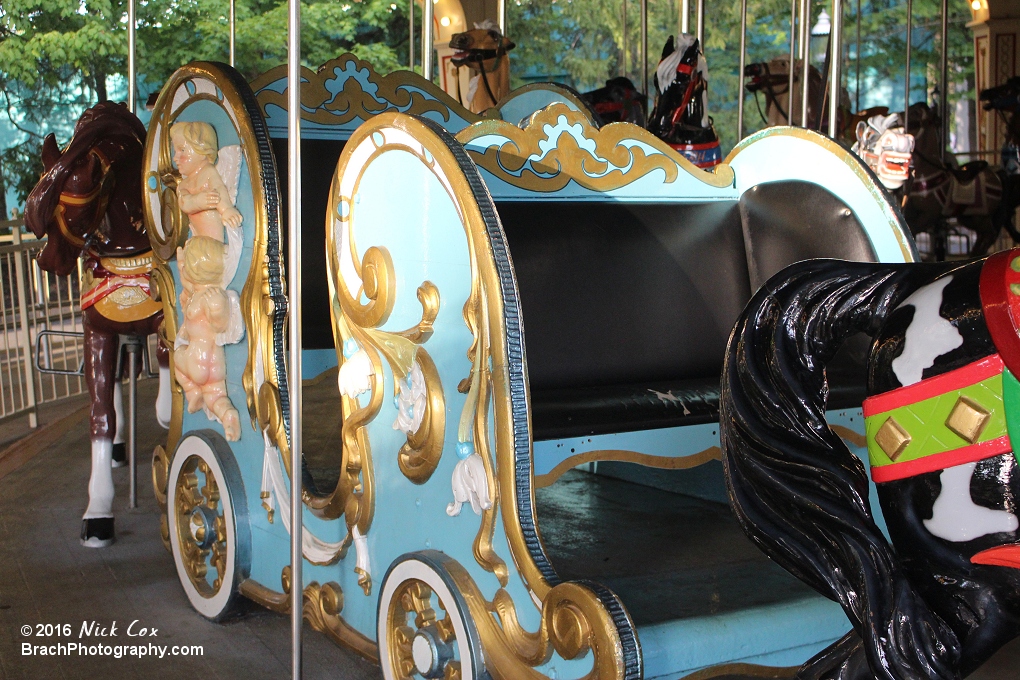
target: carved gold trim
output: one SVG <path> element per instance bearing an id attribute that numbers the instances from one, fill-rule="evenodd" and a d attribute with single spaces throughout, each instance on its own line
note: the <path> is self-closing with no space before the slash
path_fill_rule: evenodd
<path id="1" fill-rule="evenodd" d="M 682 680 L 709 680 L 716 678 L 734 676 L 742 676 L 775 680 L 784 680 L 796 677 L 799 666 L 787 667 L 773 667 L 742 663 L 734 663 L 714 666 L 682 677 Z"/>
<path id="2" fill-rule="evenodd" d="M 172 454 L 176 449 L 182 435 L 183 425 L 184 401 L 183 391 L 176 379 L 173 348 L 176 338 L 177 329 L 176 290 L 173 276 L 164 262 L 155 266 L 150 275 L 150 295 L 153 300 L 162 304 L 163 320 L 157 331 L 158 338 L 169 351 L 169 373 L 171 401 L 171 415 L 165 446 L 157 446 L 153 453 L 152 477 L 154 494 L 160 509 L 161 537 L 167 550 L 171 551 L 167 507 L 167 493 L 168 477 Z"/>
<path id="3" fill-rule="evenodd" d="M 734 174 L 728 166 L 722 166 L 714 172 L 708 172 L 697 167 L 682 155 L 642 128 L 626 123 L 613 123 L 600 129 L 592 125 L 585 113 L 572 110 L 563 103 L 555 103 L 533 114 L 525 128 L 500 120 L 483 120 L 459 132 L 455 139 L 465 146 L 474 162 L 494 176 L 516 187 L 540 193 L 558 192 L 573 181 L 584 188 L 599 192 L 606 192 L 621 188 L 657 171 L 662 171 L 665 183 L 675 182 L 682 171 L 710 187 L 722 188 L 734 185 Z M 493 136 L 504 139 L 498 146 L 490 145 L 480 152 L 470 146 L 473 140 Z M 582 136 L 585 144 L 581 145 L 574 134 Z M 552 140 L 557 146 L 547 148 Z M 556 133 L 555 141 L 549 138 Z M 587 147 L 594 144 L 594 151 Z"/>
<path id="4" fill-rule="evenodd" d="M 331 319 L 340 372 L 345 364 L 344 346 L 351 340 L 368 356 L 372 369 L 369 402 L 363 407 L 357 399 L 341 396 L 343 450 L 340 479 L 333 493 L 324 497 L 305 496 L 306 505 L 318 516 L 331 520 L 343 514 L 351 534 L 356 526 L 362 535 L 367 535 L 374 512 L 374 475 L 367 427 L 377 416 L 383 402 L 383 359 L 389 365 L 395 382 L 407 379 L 415 364 L 420 368 L 427 394 L 425 412 L 417 431 L 409 434 L 398 454 L 398 467 L 413 483 L 422 484 L 428 480 L 438 464 L 443 449 L 446 411 L 443 388 L 433 361 L 423 346 L 431 336 L 434 321 L 440 309 L 440 292 L 430 281 L 423 281 L 417 289 L 417 298 L 422 308 L 420 322 L 398 333 L 378 328 L 387 322 L 396 300 L 396 274 L 390 253 L 384 248 L 372 246 L 360 258 L 354 244 L 350 196 L 341 195 L 341 181 L 351 156 L 345 153 L 338 164 L 332 183 L 327 213 L 326 238 L 328 281 L 331 298 Z M 350 257 L 360 280 L 358 290 L 350 290 L 341 273 L 340 258 Z M 356 149 L 366 138 L 359 129 L 347 145 Z M 393 146 L 373 141 L 376 146 L 373 157 Z M 337 239 L 341 232 L 348 245 L 343 253 Z"/>
<path id="5" fill-rule="evenodd" d="M 559 463 L 548 473 L 534 476 L 535 488 L 543 488 L 551 485 L 570 469 L 582 464 L 599 461 L 606 461 L 632 463 L 657 469 L 672 470 L 690 469 L 714 460 L 722 460 L 720 447 L 712 446 L 698 453 L 677 457 L 658 456 L 626 450 L 596 450 L 570 456 Z"/>
<path id="6" fill-rule="evenodd" d="M 359 119 L 364 121 L 391 109 L 418 116 L 432 111 L 439 114 L 448 122 L 452 112 L 471 124 L 482 117 L 471 112 L 435 84 L 412 72 L 399 70 L 384 76 L 377 73 L 370 63 L 348 53 L 325 63 L 314 72 L 306 67 L 301 68 L 302 87 L 301 98 L 303 120 L 328 125 L 342 125 Z M 268 106 L 273 105 L 287 111 L 287 89 L 279 92 L 266 87 L 274 83 L 287 80 L 287 66 L 283 64 L 257 77 L 251 85 L 264 116 L 269 117 Z M 336 79 L 336 69 L 349 74 L 357 72 L 375 92 L 367 92 L 359 78 L 348 77 L 341 92 L 332 93 L 326 84 Z"/>
<path id="7" fill-rule="evenodd" d="M 625 672 L 621 642 L 615 634 L 616 629 L 610 613 L 592 591 L 582 585 L 570 582 L 561 584 L 550 590 L 542 601 L 540 627 L 534 634 L 524 631 L 517 619 L 512 600 L 507 592 L 501 588 L 496 591 L 493 601 L 487 602 L 477 585 L 462 565 L 450 559 L 445 567 L 468 606 L 465 616 L 470 616 L 478 630 L 485 656 L 486 667 L 495 680 L 535 680 L 546 677 L 534 668 L 549 661 L 554 650 L 567 660 L 583 657 L 590 651 L 594 652 L 593 669 L 581 680 L 624 678 Z"/>
<path id="8" fill-rule="evenodd" d="M 277 613 L 286 614 L 290 613 L 290 600 L 289 593 L 280 593 L 275 591 L 250 578 L 241 583 L 239 587 L 239 592 L 246 597 L 259 605 Z"/>
<path id="9" fill-rule="evenodd" d="M 339 615 L 344 607 L 344 595 L 339 585 L 334 582 L 328 582 L 321 585 L 313 581 L 303 590 L 303 616 L 313 628 L 325 634 L 336 642 L 355 652 L 366 659 L 378 664 L 379 660 L 378 645 L 351 626 Z"/>
<path id="10" fill-rule="evenodd" d="M 867 441 L 865 435 L 847 427 L 839 425 L 831 425 L 830 429 L 836 434 L 847 442 L 856 447 L 862 448 L 867 446 Z"/>

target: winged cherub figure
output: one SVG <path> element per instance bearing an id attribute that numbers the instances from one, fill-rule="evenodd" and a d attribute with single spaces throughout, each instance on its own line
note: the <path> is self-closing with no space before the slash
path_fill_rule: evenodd
<path id="1" fill-rule="evenodd" d="M 189 218 L 191 234 L 183 249 L 178 249 L 178 260 L 183 288 L 181 302 L 184 314 L 176 348 L 175 364 L 177 378 L 185 392 L 189 413 L 204 408 L 209 416 L 220 421 L 227 439 L 234 442 L 240 438 L 240 418 L 227 393 L 225 356 L 223 345 L 238 341 L 243 333 L 236 293 L 226 288 L 237 266 L 233 248 L 223 241 L 239 242 L 242 216 L 233 203 L 237 188 L 230 190 L 216 163 L 219 152 L 216 133 L 212 125 L 201 121 L 174 124 L 170 130 L 174 161 L 182 177 L 177 189 L 178 205 Z M 237 159 L 228 164 L 236 173 Z"/>

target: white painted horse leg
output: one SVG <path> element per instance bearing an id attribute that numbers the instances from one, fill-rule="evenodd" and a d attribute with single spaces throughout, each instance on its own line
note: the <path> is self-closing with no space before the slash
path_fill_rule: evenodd
<path id="1" fill-rule="evenodd" d="M 159 366 L 159 384 L 158 393 L 156 401 L 156 412 L 157 420 L 163 429 L 169 429 L 172 407 L 169 367 Z"/>
<path id="2" fill-rule="evenodd" d="M 126 419 L 123 406 L 123 393 L 121 381 L 115 381 L 114 386 L 113 402 L 116 427 L 113 442 L 112 467 L 117 468 L 127 465 L 125 439 L 126 423 Z"/>
<path id="3" fill-rule="evenodd" d="M 92 466 L 89 484 L 89 505 L 83 517 L 81 543 L 87 547 L 104 547 L 113 543 L 114 539 L 112 504 L 114 496 L 114 489 L 112 475 L 112 441 L 107 439 L 94 439 L 92 443 Z"/>

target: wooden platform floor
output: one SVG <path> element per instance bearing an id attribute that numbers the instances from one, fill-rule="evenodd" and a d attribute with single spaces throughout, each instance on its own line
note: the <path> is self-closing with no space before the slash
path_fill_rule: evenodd
<path id="1" fill-rule="evenodd" d="M 572 469 L 553 485 L 536 491 L 539 525 L 548 554 L 560 576 L 566 579 L 592 579 L 607 585 L 620 596 L 638 625 L 727 612 L 750 606 L 761 606 L 813 596 L 812 590 L 773 563 L 745 537 L 727 506 Z"/>
<path id="2" fill-rule="evenodd" d="M 227 624 L 212 624 L 194 612 L 182 592 L 171 558 L 158 537 L 158 510 L 151 492 L 149 452 L 164 437 L 148 407 L 140 409 L 139 509 L 127 510 L 127 469 L 115 470 L 118 543 L 101 551 L 82 548 L 78 541 L 80 517 L 87 502 L 86 486 L 89 469 L 86 402 L 80 399 L 63 417 L 46 419 L 47 427 L 26 437 L 15 432 L 3 438 L 17 441 L 16 459 L 0 455 L 0 460 L 17 461 L 16 469 L 0 471 L 0 679 L 152 679 L 194 677 L 253 680 L 290 678 L 289 618 L 253 606 L 245 617 Z M 42 624 L 71 624 L 75 643 L 83 622 L 118 623 L 117 643 L 129 643 L 125 627 L 133 621 L 160 631 L 154 640 L 161 645 L 203 645 L 203 656 L 155 658 L 51 657 L 22 657 L 22 642 L 54 644 L 59 638 L 23 637 L 21 627 Z M 305 625 L 304 678 L 358 680 L 381 678 L 379 668 L 335 645 Z M 626 549 L 626 537 L 621 535 L 599 545 L 606 558 L 598 568 L 620 591 L 636 587 L 624 575 Z M 979 680 L 1015 680 L 1020 663 L 1020 643 L 1013 643 L 971 678 Z M 601 493 L 559 507 L 579 515 L 622 503 L 618 495 Z M 719 594 L 718 611 L 728 607 L 735 593 L 706 586 L 712 575 L 702 572 L 690 593 Z M 156 384 L 147 380 L 140 385 L 140 404 L 152 404 Z M 650 510 L 644 500 L 635 507 L 619 509 L 639 518 Z M 562 550 L 556 566 L 569 578 L 570 562 Z M 542 528 L 547 540 L 557 537 L 555 519 Z M 544 490 L 538 493 L 545 514 L 554 506 Z M 677 552 L 675 545 L 660 534 L 662 551 Z M 657 610 L 653 601 L 636 607 L 653 617 Z M 720 545 L 719 556 L 741 555 Z M 724 522 L 726 513 L 720 512 L 711 522 Z M 99 638 L 81 640 L 95 645 Z"/>
<path id="3" fill-rule="evenodd" d="M 165 439 L 148 404 L 154 403 L 155 381 L 140 383 L 139 431 L 138 510 L 127 510 L 128 469 L 115 469 L 117 542 L 107 549 L 86 549 L 79 544 L 80 517 L 86 505 L 89 468 L 89 444 L 84 411 L 70 414 L 71 422 L 62 435 L 13 472 L 0 479 L 0 676 L 3 680 L 78 679 L 178 679 L 183 677 L 257 680 L 290 678 L 290 619 L 253 606 L 245 618 L 228 624 L 213 624 L 193 611 L 178 581 L 172 558 L 159 540 L 158 509 L 152 493 L 150 456 L 154 445 Z M 203 645 L 203 656 L 163 658 L 22 657 L 22 642 L 57 643 L 58 638 L 24 638 L 20 629 L 25 625 L 70 623 L 76 643 L 82 622 L 118 623 L 118 637 L 108 639 L 127 645 L 126 626 L 136 619 L 144 626 L 159 628 L 158 637 L 145 639 L 163 645 Z M 306 625 L 304 640 L 304 678 L 362 680 L 381 678 L 378 667 L 337 646 Z M 86 640 L 95 645 L 99 637 Z"/>

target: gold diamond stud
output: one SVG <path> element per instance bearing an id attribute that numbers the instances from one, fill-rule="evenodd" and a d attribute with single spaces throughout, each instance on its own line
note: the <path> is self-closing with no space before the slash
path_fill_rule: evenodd
<path id="1" fill-rule="evenodd" d="M 895 462 L 910 442 L 911 438 L 904 428 L 897 423 L 893 417 L 889 417 L 878 430 L 875 436 L 875 442 L 890 459 Z"/>
<path id="2" fill-rule="evenodd" d="M 971 444 L 976 442 L 990 419 L 990 412 L 978 404 L 971 398 L 964 396 L 960 396 L 949 415 L 945 423 L 947 428 Z"/>

